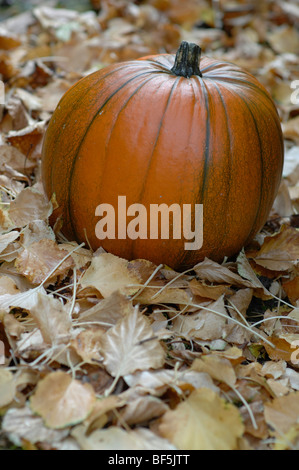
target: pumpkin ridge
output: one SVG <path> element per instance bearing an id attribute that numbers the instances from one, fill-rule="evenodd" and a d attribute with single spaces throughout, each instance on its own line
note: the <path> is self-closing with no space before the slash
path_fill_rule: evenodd
<path id="1" fill-rule="evenodd" d="M 204 193 L 207 175 L 207 169 L 209 157 L 209 150 L 210 128 L 210 123 L 209 116 L 210 114 L 209 109 L 208 98 L 208 94 L 206 86 L 204 82 L 204 77 L 196 76 L 194 78 L 196 82 L 200 95 L 202 90 L 204 95 L 206 111 L 207 111 L 206 122 L 206 130 L 205 149 L 204 153 L 205 157 L 203 173 L 203 178 L 202 182 L 199 186 L 198 191 L 198 197 L 197 195 L 198 204 L 203 204 L 204 200 Z M 189 251 L 184 253 L 183 259 L 187 266 L 189 260 L 192 255 L 192 251 Z"/>
<path id="2" fill-rule="evenodd" d="M 141 76 L 154 73 L 161 73 L 159 72 L 147 71 L 132 77 L 116 89 L 105 101 L 97 111 L 86 128 L 85 132 L 75 153 L 73 158 L 71 167 L 69 175 L 69 180 L 67 202 L 67 210 L 69 217 L 71 227 L 74 234 L 77 240 L 78 235 L 73 223 L 71 215 L 72 215 L 71 200 L 70 196 L 71 192 L 71 187 L 73 176 L 74 170 L 78 156 L 86 136 L 92 125 L 98 115 L 115 95 L 128 84 L 134 80 L 135 80 Z"/>
<path id="3" fill-rule="evenodd" d="M 174 92 L 174 91 L 182 77 L 177 77 L 174 82 L 171 88 L 166 104 L 164 111 L 159 124 L 157 133 L 156 137 L 148 164 L 145 174 L 145 179 L 144 177 L 145 182 L 147 181 L 147 177 L 150 169 L 155 151 L 159 138 L 160 133 L 165 116 L 172 96 Z M 144 195 L 145 189 L 145 185 L 143 185 L 143 186 L 138 199 L 141 204 Z M 133 259 L 134 255 L 134 244 L 131 248 L 131 259 Z"/>
<path id="4" fill-rule="evenodd" d="M 133 92 L 130 96 L 122 106 L 118 112 L 114 122 L 111 128 L 108 136 L 106 139 L 105 148 L 104 167 L 103 171 L 101 175 L 101 179 L 99 182 L 99 188 L 102 184 L 102 182 L 105 176 L 105 163 L 106 163 L 109 144 L 111 140 L 112 135 L 116 125 L 121 113 L 127 106 L 131 99 L 148 83 L 156 78 L 156 76 L 154 76 L 141 83 Z"/>
<path id="5" fill-rule="evenodd" d="M 205 189 L 207 178 L 209 158 L 209 154 L 210 134 L 210 120 L 209 97 L 209 93 L 203 78 L 199 76 L 197 76 L 197 81 L 203 85 L 202 89 L 204 94 L 206 110 L 207 110 L 206 127 L 205 152 L 204 158 L 205 158 L 204 164 L 203 179 L 201 187 L 201 192 L 200 203 L 202 203 L 203 205 L 204 199 Z"/>
<path id="6" fill-rule="evenodd" d="M 247 97 L 247 106 L 253 118 L 256 130 L 259 137 L 259 141 L 262 149 L 262 143 L 258 130 L 255 117 L 251 107 L 252 105 L 255 109 L 256 108 L 256 104 L 251 98 Z M 251 237 L 252 233 L 256 231 L 256 229 L 260 230 L 260 227 L 254 227 L 257 218 L 256 218 L 253 225 L 253 228 L 249 236 L 244 245 L 245 246 L 248 241 Z M 260 201 L 264 200 L 263 199 L 263 183 L 264 179 L 262 175 L 261 177 L 261 181 L 262 179 L 261 186 L 261 197 Z M 262 156 L 261 160 L 262 174 L 263 176 L 264 170 L 264 160 L 261 151 L 261 156 Z M 270 111 L 269 116 L 276 123 L 277 123 L 276 119 L 274 119 L 272 114 Z M 257 217 L 258 217 L 260 210 L 261 205 L 259 206 L 259 210 L 257 213 Z M 241 95 L 240 95 L 244 100 L 242 93 Z M 263 206 L 264 208 L 264 203 Z"/>
<path id="7" fill-rule="evenodd" d="M 232 160 L 231 155 L 232 157 L 231 147 L 232 137 L 230 128 L 228 124 L 229 121 L 228 116 L 226 105 L 222 94 L 220 89 L 216 83 L 212 82 L 219 95 L 224 111 L 226 118 L 226 129 L 228 138 L 229 156 L 228 158 L 229 162 L 229 170 L 227 188 L 227 198 L 229 197 L 231 185 L 232 171 Z M 223 234 L 220 244 L 221 248 L 224 244 L 224 240 L 226 239 L 228 228 L 227 211 L 225 215 L 225 220 Z M 215 250 L 210 254 L 211 258 L 213 257 L 216 250 Z"/>
<path id="8" fill-rule="evenodd" d="M 101 80 L 105 79 L 114 73 L 119 71 L 124 67 L 122 63 L 119 67 L 107 73 L 102 76 L 94 83 L 90 85 L 89 89 L 98 85 L 101 81 Z M 84 100 L 86 95 L 85 93 L 82 93 L 78 99 L 74 102 L 72 107 L 73 111 L 79 108 L 81 104 L 82 100 Z M 61 126 L 58 133 L 57 132 L 57 137 L 55 141 L 55 147 L 56 149 L 61 137 L 63 136 L 64 130 Z M 53 174 L 54 166 L 51 164 L 49 164 L 50 168 L 50 183 L 51 191 L 53 191 Z M 57 107 L 63 105 L 65 99 L 69 100 L 69 96 L 66 94 L 64 94 L 58 103 Z M 65 122 L 66 124 L 70 122 L 72 118 L 72 113 L 69 113 L 67 117 Z M 77 86 L 81 80 L 86 79 L 84 77 L 76 83 L 67 91 L 69 92 L 72 88 Z M 53 149 L 52 154 L 54 158 L 55 149 Z M 97 71 L 90 75 L 98 74 L 98 71 Z M 133 69 L 133 64 L 132 67 Z"/>
<path id="9" fill-rule="evenodd" d="M 244 95 L 241 93 L 236 94 L 235 92 L 232 92 L 232 94 L 237 95 L 242 101 L 245 105 L 248 110 L 253 122 L 256 133 L 258 140 L 260 152 L 261 172 L 260 180 L 260 185 L 259 204 L 257 208 L 256 214 L 252 224 L 251 223 L 252 228 L 247 238 L 244 243 L 245 247 L 252 235 L 256 230 L 256 223 L 258 218 L 260 214 L 261 204 L 263 197 L 263 192 L 264 186 L 263 182 L 264 172 L 263 151 L 261 138 L 257 127 L 255 117 L 248 103 L 244 98 Z"/>

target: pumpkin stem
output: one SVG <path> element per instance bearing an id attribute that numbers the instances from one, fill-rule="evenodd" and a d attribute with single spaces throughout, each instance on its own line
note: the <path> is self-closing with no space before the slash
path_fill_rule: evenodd
<path id="1" fill-rule="evenodd" d="M 171 70 L 175 75 L 180 76 L 187 78 L 191 77 L 192 75 L 203 76 L 199 68 L 199 64 L 201 52 L 201 48 L 197 45 L 193 43 L 189 43 L 183 40 L 176 54 L 174 66 Z"/>

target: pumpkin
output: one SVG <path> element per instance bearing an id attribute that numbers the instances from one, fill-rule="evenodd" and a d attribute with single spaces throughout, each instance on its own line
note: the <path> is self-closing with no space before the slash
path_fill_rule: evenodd
<path id="1" fill-rule="evenodd" d="M 42 176 L 46 192 L 50 199 L 54 193 L 59 206 L 55 216 L 63 222 L 62 231 L 67 238 L 88 243 L 94 250 L 101 246 L 107 251 L 128 259 L 145 258 L 157 263 L 164 263 L 175 269 L 181 270 L 189 268 L 206 257 L 219 261 L 235 254 L 252 239 L 265 223 L 280 183 L 283 161 L 283 142 L 279 116 L 270 95 L 254 76 L 235 65 L 206 57 L 201 58 L 199 46 L 183 41 L 176 55 L 164 54 L 144 57 L 140 59 L 111 65 L 87 76 L 71 87 L 61 99 L 51 119 L 45 136 L 42 153 Z M 116 226 L 124 216 L 119 207 L 119 196 L 126 197 L 126 207 L 138 204 L 150 211 L 150 206 L 164 204 L 169 208 L 174 204 L 178 207 L 203 207 L 202 246 L 197 249 L 185 249 L 186 237 L 176 237 L 172 232 L 174 221 L 170 215 L 169 237 L 150 237 L 149 219 L 145 234 L 138 236 L 137 222 L 135 237 L 128 237 L 122 228 L 106 239 L 99 239 L 96 230 L 97 223 L 102 220 L 96 212 L 98 205 L 107 204 L 114 209 Z M 134 221 L 134 212 L 131 211 L 125 222 Z M 194 231 L 195 217 L 193 211 L 190 216 Z"/>

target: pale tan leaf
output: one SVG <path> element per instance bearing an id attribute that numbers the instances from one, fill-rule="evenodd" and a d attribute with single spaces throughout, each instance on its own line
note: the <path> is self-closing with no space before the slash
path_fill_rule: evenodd
<path id="1" fill-rule="evenodd" d="M 243 435 L 244 427 L 239 412 L 236 407 L 227 403 L 217 395 L 213 390 L 202 388 L 192 392 L 188 399 L 181 403 L 173 410 L 166 412 L 162 418 L 159 427 L 160 434 L 171 442 L 180 450 L 233 450 L 238 448 L 238 439 Z"/>
<path id="2" fill-rule="evenodd" d="M 127 375 L 124 378 L 127 384 L 131 387 L 137 387 L 149 393 L 159 396 L 166 392 L 167 389 L 172 387 L 175 388 L 187 384 L 191 385 L 195 388 L 202 388 L 200 387 L 210 388 L 216 392 L 220 391 L 217 386 L 215 386 L 211 378 L 207 373 L 197 372 L 196 370 L 188 369 L 180 371 L 168 370 L 162 369 L 164 370 L 150 371 L 138 371 L 133 374 Z"/>
<path id="3" fill-rule="evenodd" d="M 200 358 L 195 359 L 190 369 L 200 372 L 204 372 L 210 375 L 214 379 L 220 382 L 225 383 L 231 387 L 234 387 L 236 382 L 236 375 L 234 370 L 229 360 L 219 357 L 215 355 L 207 355 Z"/>
<path id="4" fill-rule="evenodd" d="M 58 443 L 68 435 L 69 431 L 68 429 L 64 430 L 54 430 L 45 426 L 41 417 L 34 415 L 29 407 L 25 407 L 23 408 L 11 408 L 5 415 L 2 424 L 2 430 L 7 433 L 14 444 L 20 446 L 23 439 L 33 444 L 40 442 L 45 442 L 52 445 Z"/>
<path id="5" fill-rule="evenodd" d="M 98 322 L 102 327 L 107 329 L 114 325 L 119 320 L 124 317 L 127 313 L 133 312 L 134 308 L 131 301 L 124 295 L 117 291 L 108 297 L 104 299 L 102 299 L 95 305 L 81 314 L 80 315 L 80 322 L 84 321 L 89 322 Z"/>
<path id="6" fill-rule="evenodd" d="M 298 423 L 299 417 L 299 392 L 295 392 L 289 394 L 285 396 L 275 398 L 272 402 L 265 403 L 265 417 L 266 421 L 270 426 L 274 428 L 277 437 L 279 437 L 283 434 L 288 432 L 292 426 Z"/>
<path id="7" fill-rule="evenodd" d="M 95 361 L 101 362 L 103 358 L 100 352 L 100 342 L 101 338 L 105 331 L 104 328 L 94 326 L 83 331 L 79 333 L 76 337 L 71 343 L 72 346 L 81 357 L 84 362 L 91 364 L 95 364 Z"/>
<path id="8" fill-rule="evenodd" d="M 49 295 L 45 295 L 41 293 L 37 293 L 37 303 L 29 310 L 35 320 L 42 334 L 44 341 L 48 344 L 53 344 L 59 342 L 68 341 L 72 325 L 69 313 L 64 305 L 58 300 Z"/>
<path id="9" fill-rule="evenodd" d="M 72 436 L 77 440 L 82 450 L 165 450 L 175 450 L 176 448 L 168 441 L 156 435 L 148 429 L 144 428 L 138 428 L 135 430 L 127 431 L 119 427 L 111 426 L 109 428 L 97 430 L 87 436 L 85 432 L 85 427 L 82 425 L 75 427 L 72 432 Z M 117 457 L 118 456 L 112 457 L 111 463 L 118 464 Z"/>
<path id="10" fill-rule="evenodd" d="M 84 384 L 74 379 L 68 374 L 59 371 L 51 373 L 39 382 L 35 392 L 31 397 L 30 401 L 31 409 L 42 417 L 46 425 L 51 428 L 57 429 L 78 423 L 84 420 L 91 411 L 95 402 L 95 392 L 90 384 Z"/>
<path id="11" fill-rule="evenodd" d="M 18 231 L 12 231 L 10 232 L 5 234 L 1 234 L 0 237 L 0 253 L 2 253 L 8 245 L 18 238 L 20 234 L 19 233 Z"/>
<path id="12" fill-rule="evenodd" d="M 205 258 L 203 262 L 197 264 L 194 268 L 194 270 L 200 279 L 212 282 L 220 283 L 224 283 L 236 286 L 245 287 L 251 287 L 251 283 L 230 270 L 226 267 L 219 264 L 209 259 Z"/>
<path id="13" fill-rule="evenodd" d="M 37 242 L 34 242 L 22 251 L 18 256 L 15 263 L 17 270 L 31 282 L 34 284 L 39 284 L 44 281 L 47 276 L 55 269 L 55 270 L 47 281 L 47 285 L 55 282 L 58 277 L 64 278 L 68 273 L 70 269 L 74 266 L 74 261 L 70 255 L 56 270 L 55 268 L 69 252 L 64 250 L 60 250 L 58 245 L 53 240 L 43 239 Z"/>
<path id="14" fill-rule="evenodd" d="M 223 295 L 218 300 L 205 307 L 210 310 L 203 309 L 199 309 L 199 311 L 188 315 L 179 315 L 173 322 L 173 331 L 179 334 L 189 338 L 208 340 L 212 340 L 222 338 L 224 327 L 226 324 L 229 317 L 228 316 L 225 308 Z M 219 312 L 219 315 L 212 312 Z"/>
<path id="15" fill-rule="evenodd" d="M 133 272 L 129 270 L 129 262 L 123 259 L 108 253 L 101 253 L 93 257 L 91 264 L 82 277 L 81 284 L 83 288 L 92 286 L 99 290 L 103 297 L 107 297 L 117 290 L 123 293 L 132 294 L 138 290 L 138 287 L 129 287 L 133 285 L 139 285 L 141 281 L 140 277 Z"/>
<path id="16" fill-rule="evenodd" d="M 258 252 L 253 257 L 254 261 L 265 268 L 276 271 L 282 271 L 291 270 L 298 261 L 299 257 L 299 231 L 292 227 L 283 226 L 280 231 L 269 237 L 266 237 L 262 246 Z"/>
<path id="17" fill-rule="evenodd" d="M 15 225 L 15 227 L 23 227 L 35 220 L 46 220 L 50 215 L 52 211 L 52 207 L 51 203 L 46 200 L 45 196 L 33 188 L 28 187 L 21 191 L 17 196 L 11 203 L 9 209 L 9 216 Z"/>
<path id="18" fill-rule="evenodd" d="M 0 408 L 5 406 L 12 402 L 14 398 L 16 391 L 16 386 L 14 376 L 11 372 L 5 369 L 0 369 Z"/>
<path id="19" fill-rule="evenodd" d="M 132 373 L 137 370 L 143 370 L 153 368 L 158 368 L 163 366 L 165 353 L 159 342 L 155 337 L 152 329 L 147 319 L 136 308 L 120 320 L 102 336 L 101 343 L 101 352 L 104 357 L 104 364 L 111 375 L 116 376 L 122 376 Z"/>

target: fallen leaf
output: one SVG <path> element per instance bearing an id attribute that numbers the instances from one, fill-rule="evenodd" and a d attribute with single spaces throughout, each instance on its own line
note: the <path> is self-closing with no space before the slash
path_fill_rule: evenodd
<path id="1" fill-rule="evenodd" d="M 75 380 L 68 374 L 60 371 L 49 373 L 44 379 L 39 381 L 35 392 L 30 399 L 30 405 L 32 410 L 43 418 L 46 425 L 51 428 L 56 429 L 62 428 L 79 423 L 85 419 L 91 411 L 95 402 L 95 394 L 90 384 L 83 384 L 79 381 Z"/>
<path id="2" fill-rule="evenodd" d="M 15 396 L 16 390 L 16 386 L 14 376 L 9 370 L 4 369 L 0 369 L 0 408 L 5 406 L 12 402 Z"/>
<path id="3" fill-rule="evenodd" d="M 173 410 L 167 411 L 162 418 L 159 427 L 160 435 L 174 444 L 179 450 L 233 450 L 238 448 L 238 439 L 242 436 L 244 429 L 239 412 L 236 407 L 227 403 L 222 399 L 213 391 L 209 389 L 202 388 L 192 392 L 190 396 Z"/>
<path id="4" fill-rule="evenodd" d="M 32 284 L 40 284 L 48 277 L 46 284 L 48 285 L 56 282 L 57 278 L 63 279 L 74 265 L 71 255 L 58 266 L 61 261 L 65 258 L 68 253 L 66 250 L 61 250 L 55 241 L 47 239 L 42 239 L 26 247 L 17 257 L 15 264 L 17 271 L 28 279 Z"/>
<path id="5" fill-rule="evenodd" d="M 123 259 L 108 253 L 101 253 L 94 256 L 90 266 L 83 275 L 81 281 L 81 285 L 83 288 L 91 286 L 95 287 L 101 293 L 103 297 L 107 297 L 117 290 L 118 290 L 122 293 L 133 294 L 139 289 L 135 284 L 139 285 L 142 280 L 129 270 L 129 262 Z M 135 287 L 131 287 L 134 283 Z"/>
<path id="6" fill-rule="evenodd" d="M 58 443 L 69 434 L 69 430 L 54 430 L 45 426 L 41 417 L 34 415 L 30 408 L 27 406 L 23 408 L 10 408 L 3 418 L 2 426 L 2 430 L 8 434 L 11 441 L 17 446 L 21 446 L 23 440 L 29 441 L 30 443 L 34 444 L 38 442 L 45 442 L 51 445 Z"/>
<path id="7" fill-rule="evenodd" d="M 211 355 L 207 355 L 197 359 L 195 359 L 190 369 L 200 372 L 204 372 L 210 375 L 214 379 L 220 382 L 222 382 L 230 386 L 230 387 L 234 387 L 236 383 L 236 375 L 232 366 L 229 360 L 217 356 Z"/>
<path id="8" fill-rule="evenodd" d="M 271 426 L 275 430 L 275 434 L 278 438 L 289 431 L 291 427 L 297 423 L 299 419 L 299 392 L 293 392 L 286 396 L 278 397 L 270 402 L 265 403 L 264 410 L 266 423 Z"/>
<path id="9" fill-rule="evenodd" d="M 48 203 L 44 195 L 39 192 L 33 188 L 24 188 L 11 203 L 9 209 L 9 216 L 12 221 L 15 225 L 15 227 L 23 227 L 27 225 L 31 222 L 37 220 L 46 220 L 50 215 L 52 211 L 52 206 L 50 202 Z"/>
<path id="10" fill-rule="evenodd" d="M 104 358 L 104 364 L 111 375 L 119 377 L 132 373 L 137 370 L 143 370 L 153 368 L 158 368 L 163 366 L 165 353 L 159 342 L 155 337 L 147 319 L 135 308 L 134 311 L 128 314 L 120 320 L 102 336 L 100 351 Z"/>
<path id="11" fill-rule="evenodd" d="M 134 430 L 127 431 L 119 427 L 111 426 L 107 429 L 100 429 L 87 436 L 85 433 L 85 427 L 81 425 L 74 428 L 71 434 L 78 442 L 82 450 L 162 450 L 177 450 L 169 441 L 158 436 L 148 429 L 144 428 L 138 428 Z"/>

